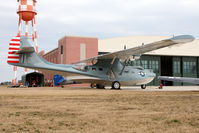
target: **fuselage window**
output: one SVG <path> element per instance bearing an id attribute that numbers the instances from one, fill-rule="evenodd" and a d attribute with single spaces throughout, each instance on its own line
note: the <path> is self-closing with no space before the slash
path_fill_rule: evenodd
<path id="1" fill-rule="evenodd" d="M 96 68 L 92 68 L 92 71 L 96 71 Z"/>
<path id="2" fill-rule="evenodd" d="M 99 71 L 103 71 L 103 68 L 99 68 Z"/>

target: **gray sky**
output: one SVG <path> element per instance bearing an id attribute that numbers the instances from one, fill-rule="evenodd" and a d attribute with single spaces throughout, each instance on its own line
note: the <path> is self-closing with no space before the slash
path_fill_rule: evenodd
<path id="1" fill-rule="evenodd" d="M 197 38 L 199 38 L 198 26 L 199 26 L 199 0 L 55 0 L 38 0 L 36 7 L 38 12 L 36 18 L 37 24 L 38 40 L 39 50 L 49 51 L 57 47 L 58 39 L 66 35 L 94 36 L 100 39 L 125 36 L 144 35 L 172 35 L 189 34 L 193 35 Z M 0 4 L 0 36 L 1 34 L 0 41 L 1 45 L 0 54 L 1 66 L 0 73 L 1 73 L 0 82 L 11 80 L 14 74 L 11 66 L 7 65 L 6 61 L 7 57 L 8 45 L 11 38 L 17 34 L 18 15 L 16 14 L 17 6 L 17 0 L 6 0 L 5 2 Z M 24 73 L 24 69 L 19 69 L 18 74 L 20 76 Z"/>

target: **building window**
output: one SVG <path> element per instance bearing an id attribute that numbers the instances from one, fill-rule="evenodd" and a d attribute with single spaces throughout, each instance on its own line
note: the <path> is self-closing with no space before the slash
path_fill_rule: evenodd
<path id="1" fill-rule="evenodd" d="M 63 45 L 61 45 L 61 54 L 63 54 Z"/>
<path id="2" fill-rule="evenodd" d="M 155 60 L 150 60 L 149 63 L 149 69 L 154 69 L 152 70 L 156 73 L 159 73 L 159 62 Z"/>
<path id="3" fill-rule="evenodd" d="M 196 73 L 196 62 L 190 61 L 184 61 L 183 64 L 183 73 Z"/>
<path id="4" fill-rule="evenodd" d="M 176 74 L 180 74 L 181 72 L 180 73 L 181 68 L 180 65 L 180 61 L 174 61 L 173 64 L 173 73 Z"/>
<path id="5" fill-rule="evenodd" d="M 132 64 L 129 65 L 134 66 L 134 65 L 137 66 L 141 66 L 145 69 L 148 69 L 148 61 L 146 60 L 136 60 L 130 63 Z"/>
<path id="6" fill-rule="evenodd" d="M 141 66 L 141 61 L 139 60 L 135 60 L 135 65 L 137 66 Z"/>
<path id="7" fill-rule="evenodd" d="M 148 69 L 148 64 L 147 60 L 142 60 L 141 62 L 142 66 L 144 69 Z"/>

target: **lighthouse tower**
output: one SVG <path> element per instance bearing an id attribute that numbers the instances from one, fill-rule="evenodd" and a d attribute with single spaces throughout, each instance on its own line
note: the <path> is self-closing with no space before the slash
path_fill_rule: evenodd
<path id="1" fill-rule="evenodd" d="M 36 22 L 35 17 L 37 14 L 35 7 L 36 3 L 36 0 L 17 0 L 19 6 L 18 7 L 17 14 L 19 15 L 18 30 L 18 35 L 16 36 L 26 36 L 28 40 L 29 39 L 32 39 L 33 43 L 34 45 L 35 43 L 35 47 L 37 54 L 38 52 L 37 35 L 36 28 Z M 15 66 L 14 65 L 15 78 L 14 76 L 13 82 L 14 86 L 16 83 L 17 67 Z M 25 73 L 27 73 L 27 67 L 25 70 Z M 23 26 L 21 25 L 24 24 Z M 30 26 L 30 30 L 29 28 Z M 30 32 L 31 30 L 31 34 Z"/>

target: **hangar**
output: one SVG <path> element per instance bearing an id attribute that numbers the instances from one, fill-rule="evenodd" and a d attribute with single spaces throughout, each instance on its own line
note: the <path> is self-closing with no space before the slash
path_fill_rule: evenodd
<path id="1" fill-rule="evenodd" d="M 65 36 L 58 41 L 58 47 L 51 51 L 45 54 L 40 55 L 45 59 L 51 62 L 59 64 L 67 64 L 76 62 L 80 60 L 95 56 L 98 54 L 103 54 L 103 53 L 119 51 L 125 48 L 130 48 L 134 47 L 139 46 L 161 40 L 170 38 L 173 36 L 135 36 L 123 37 L 107 39 L 98 40 L 97 38 L 93 37 Z M 153 69 L 157 76 L 171 76 L 188 77 L 192 77 L 199 78 L 199 52 L 198 54 L 199 49 L 198 44 L 199 46 L 199 40 L 196 40 L 188 44 L 183 44 L 179 46 L 170 47 L 161 49 L 146 53 L 140 57 L 140 59 L 133 62 L 129 62 L 129 65 L 134 65 L 141 66 L 147 69 Z M 176 83 L 168 81 L 163 84 L 168 86 L 177 85 L 189 85 L 184 83 Z M 54 75 L 45 72 L 45 80 L 52 80 Z M 159 85 L 159 81 L 156 77 L 149 85 Z"/>
<path id="2" fill-rule="evenodd" d="M 33 73 L 29 73 L 27 74 L 22 76 L 22 82 L 24 86 L 31 87 L 40 87 L 44 86 L 44 75 L 41 73 L 35 72 L 31 72 Z"/>
<path id="3" fill-rule="evenodd" d="M 138 65 L 142 66 L 147 69 L 153 69 L 157 76 L 171 76 L 186 77 L 190 77 L 199 78 L 199 40 L 196 40 L 188 44 L 183 44 L 179 46 L 176 46 L 164 48 L 146 53 L 145 54 L 141 56 L 140 60 L 135 61 L 130 63 L 129 65 Z M 171 36 L 130 36 L 128 37 L 123 37 L 108 39 L 99 40 L 99 48 L 98 46 L 99 51 L 108 52 L 118 51 L 119 50 L 124 49 L 124 47 L 129 48 L 154 42 L 173 37 Z M 168 81 L 164 81 L 164 85 L 170 86 L 175 85 L 189 85 L 186 83 L 179 83 Z M 156 78 L 149 84 L 152 85 L 159 85 L 159 81 L 156 76 Z"/>

